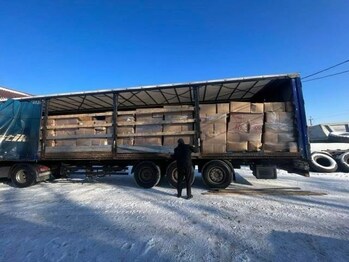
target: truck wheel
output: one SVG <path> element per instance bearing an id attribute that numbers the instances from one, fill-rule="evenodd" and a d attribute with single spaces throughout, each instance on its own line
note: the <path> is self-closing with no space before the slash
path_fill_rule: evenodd
<path id="1" fill-rule="evenodd" d="M 329 135 L 329 140 L 335 142 L 349 143 L 349 132 L 330 132 Z"/>
<path id="2" fill-rule="evenodd" d="M 37 172 L 34 166 L 29 164 L 21 164 L 14 166 L 14 168 L 10 171 L 10 175 L 12 183 L 17 187 L 21 188 L 28 187 L 34 184 L 36 181 Z"/>
<path id="3" fill-rule="evenodd" d="M 168 165 L 166 172 L 166 176 L 169 183 L 172 187 L 177 188 L 178 178 L 177 165 L 175 160 Z M 191 185 L 193 184 L 195 179 L 195 175 L 192 176 Z M 182 182 L 184 186 L 185 182 L 184 179 Z M 194 167 L 192 171 L 194 174 Z"/>
<path id="4" fill-rule="evenodd" d="M 233 179 L 233 181 L 236 181 L 236 177 L 233 164 L 228 160 L 224 160 L 224 161 L 229 167 L 231 171 Z"/>
<path id="5" fill-rule="evenodd" d="M 161 176 L 160 168 L 154 163 L 150 161 L 144 161 L 137 164 L 134 169 L 134 177 L 136 182 L 140 187 L 147 188 L 151 188 L 155 186 L 159 183 Z"/>
<path id="6" fill-rule="evenodd" d="M 203 179 L 206 185 L 212 188 L 225 188 L 229 186 L 232 180 L 232 173 L 228 165 L 224 161 L 218 160 L 213 160 L 204 165 L 203 169 L 202 174 Z"/>
<path id="7" fill-rule="evenodd" d="M 340 155 L 336 158 L 338 165 L 341 171 L 345 172 L 349 172 L 349 151 L 347 152 L 346 152 Z"/>
<path id="8" fill-rule="evenodd" d="M 325 153 L 317 152 L 315 152 L 311 154 L 311 157 L 310 166 L 313 171 L 319 172 L 323 172 L 327 173 L 334 172 L 337 170 L 338 166 L 336 162 L 332 157 Z"/>

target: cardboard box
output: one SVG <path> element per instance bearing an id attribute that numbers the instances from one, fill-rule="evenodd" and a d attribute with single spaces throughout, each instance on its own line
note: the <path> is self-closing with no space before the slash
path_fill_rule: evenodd
<path id="1" fill-rule="evenodd" d="M 236 152 L 240 152 L 249 150 L 248 149 L 248 142 L 232 142 L 228 141 L 227 144 L 227 151 Z"/>
<path id="2" fill-rule="evenodd" d="M 212 143 L 225 144 L 226 142 L 226 114 L 217 114 L 213 115 L 204 117 L 201 114 L 201 134 L 200 136 L 203 141 L 209 141 Z"/>
<path id="3" fill-rule="evenodd" d="M 164 135 L 163 138 L 163 145 L 166 146 L 177 146 L 177 142 L 179 138 L 182 138 L 186 144 L 192 144 L 193 140 L 193 135 L 179 135 L 179 133 L 193 130 L 193 125 L 191 124 L 176 124 L 170 125 L 164 125 L 163 128 L 163 132 L 173 132 L 177 134 L 171 135 Z"/>
<path id="4" fill-rule="evenodd" d="M 55 122 L 55 126 L 73 125 L 78 125 L 79 123 L 78 119 L 77 118 L 74 118 L 70 119 L 55 119 L 54 122 Z"/>
<path id="5" fill-rule="evenodd" d="M 272 132 L 276 133 L 285 132 L 294 132 L 294 126 L 293 124 L 285 123 L 270 123 L 266 122 L 264 126 L 265 132 Z"/>
<path id="6" fill-rule="evenodd" d="M 248 151 L 260 151 L 262 147 L 262 145 L 261 141 L 249 141 L 248 144 Z"/>
<path id="7" fill-rule="evenodd" d="M 132 124 L 135 122 L 135 116 L 133 115 L 120 115 L 122 116 L 117 116 L 117 123 L 122 122 L 126 122 Z"/>
<path id="8" fill-rule="evenodd" d="M 251 103 L 249 102 L 241 102 L 234 101 L 230 102 L 230 111 L 231 113 L 235 112 L 244 113 L 251 113 Z"/>
<path id="9" fill-rule="evenodd" d="M 251 103 L 251 113 L 264 113 L 264 103 Z"/>
<path id="10" fill-rule="evenodd" d="M 204 141 L 203 143 L 202 141 L 202 146 L 201 144 L 203 154 L 221 153 L 226 153 L 226 144 L 221 144 L 213 143 L 215 144 L 208 143 Z"/>
<path id="11" fill-rule="evenodd" d="M 288 143 L 264 143 L 263 146 L 263 150 L 267 152 L 278 152 L 287 151 L 289 150 L 289 146 Z"/>
<path id="12" fill-rule="evenodd" d="M 278 142 L 283 143 L 289 142 L 293 142 L 297 140 L 296 139 L 293 133 L 293 132 L 288 133 L 284 132 L 286 133 L 278 133 Z"/>
<path id="13" fill-rule="evenodd" d="M 284 102 L 265 102 L 264 105 L 264 111 L 267 112 L 284 112 L 286 111 L 285 104 Z"/>
<path id="14" fill-rule="evenodd" d="M 162 137 L 160 136 L 156 136 L 154 137 L 135 137 L 135 140 L 134 145 L 154 145 L 161 146 L 162 144 Z"/>
<path id="15" fill-rule="evenodd" d="M 266 115 L 266 122 L 271 123 L 293 123 L 293 113 L 289 112 L 267 112 Z"/>
<path id="16" fill-rule="evenodd" d="M 296 142 L 290 142 L 289 144 L 288 142 L 289 148 L 289 152 L 293 152 L 294 153 L 298 152 L 298 146 Z"/>
<path id="17" fill-rule="evenodd" d="M 264 118 L 263 114 L 252 114 L 234 113 L 230 113 L 230 120 L 228 124 L 228 132 L 235 133 L 233 132 L 240 133 L 240 132 L 247 133 L 255 132 L 258 133 L 262 133 L 263 127 L 263 118 Z"/>
<path id="18" fill-rule="evenodd" d="M 274 132 L 270 132 L 271 131 L 267 132 L 264 132 L 263 137 L 263 141 L 265 142 L 274 143 L 278 143 L 278 133 Z"/>
<path id="19" fill-rule="evenodd" d="M 173 148 L 175 148 L 178 144 L 178 139 L 181 138 L 184 140 L 184 143 L 192 145 L 193 143 L 193 136 L 187 135 L 184 135 L 180 136 L 165 136 L 164 135 L 163 146 L 169 146 Z"/>
<path id="20" fill-rule="evenodd" d="M 76 140 L 56 140 L 55 145 L 55 147 L 63 147 L 61 146 L 68 147 L 76 147 L 77 143 L 76 145 Z"/>
<path id="21" fill-rule="evenodd" d="M 250 141 L 261 142 L 262 140 L 262 133 L 227 133 L 227 141 L 232 142 L 239 142 Z"/>
<path id="22" fill-rule="evenodd" d="M 134 144 L 134 139 L 135 141 L 134 137 L 129 137 L 127 138 L 117 138 L 117 145 L 122 145 L 133 146 Z M 108 144 L 110 144 L 110 141 L 108 141 Z"/>
<path id="23" fill-rule="evenodd" d="M 200 105 L 200 115 L 212 115 L 216 114 L 216 104 L 204 104 Z"/>
<path id="24" fill-rule="evenodd" d="M 294 112 L 294 107 L 292 102 L 286 102 L 285 105 L 286 112 Z"/>
<path id="25" fill-rule="evenodd" d="M 228 103 L 219 103 L 215 106 L 217 106 L 216 111 L 217 114 L 228 114 L 230 111 L 230 104 Z"/>

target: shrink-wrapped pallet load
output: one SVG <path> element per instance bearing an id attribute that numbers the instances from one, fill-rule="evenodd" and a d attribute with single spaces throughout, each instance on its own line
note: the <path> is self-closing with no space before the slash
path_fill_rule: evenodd
<path id="1" fill-rule="evenodd" d="M 230 113 L 230 120 L 228 124 L 227 139 L 227 151 L 237 152 L 240 151 L 258 151 L 261 149 L 262 143 L 263 116 L 264 114 L 256 113 Z"/>
<path id="2" fill-rule="evenodd" d="M 276 102 L 274 103 L 270 102 L 265 104 L 265 109 L 267 110 L 265 114 L 265 119 L 266 119 L 263 137 L 264 142 L 263 147 L 264 151 L 269 152 L 277 152 L 281 151 L 292 152 L 297 152 L 298 150 L 295 134 L 294 118 L 294 114 L 292 104 L 288 103 Z"/>
<path id="3" fill-rule="evenodd" d="M 207 154 L 214 153 L 226 153 L 226 142 L 227 120 L 227 113 L 229 113 L 229 103 L 222 103 L 220 104 L 204 104 L 200 106 L 201 135 L 202 147 L 202 152 Z"/>

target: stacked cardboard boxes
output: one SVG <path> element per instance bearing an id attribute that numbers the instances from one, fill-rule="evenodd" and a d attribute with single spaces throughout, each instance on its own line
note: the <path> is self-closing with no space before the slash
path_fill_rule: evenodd
<path id="1" fill-rule="evenodd" d="M 237 102 L 230 102 L 230 114 L 228 126 L 227 137 L 227 151 L 237 152 L 242 151 L 259 151 L 262 146 L 263 118 L 264 107 L 263 103 Z"/>
<path id="2" fill-rule="evenodd" d="M 205 153 L 226 153 L 226 141 L 227 119 L 227 115 L 229 112 L 229 103 L 223 103 L 221 104 L 204 104 L 200 106 L 201 135 L 202 147 L 202 151 Z"/>
<path id="3" fill-rule="evenodd" d="M 76 146 L 90 147 L 91 146 L 103 146 L 108 145 L 108 141 L 106 137 L 102 136 L 107 134 L 107 126 L 106 128 L 107 121 L 105 116 L 95 117 L 97 116 L 82 116 L 80 117 L 79 118 L 79 124 L 80 126 L 76 132 L 76 135 L 86 136 L 86 138 L 77 138 L 76 141 Z M 98 137 L 94 138 L 92 137 L 96 135 L 100 135 L 103 137 Z M 88 125 L 90 126 L 94 126 L 92 127 L 83 127 Z"/>
<path id="4" fill-rule="evenodd" d="M 182 132 L 191 131 L 193 130 L 193 123 L 179 123 L 182 121 L 189 120 L 193 119 L 193 112 L 184 110 L 189 106 L 164 106 L 164 109 L 170 111 L 174 109 L 175 112 L 164 112 L 164 119 L 166 122 L 171 120 L 171 124 L 163 124 L 163 132 L 168 134 L 164 134 L 163 146 L 170 148 L 175 148 L 177 145 L 178 138 L 182 138 L 186 144 L 193 144 L 193 135 L 177 135 Z M 182 109 L 184 111 L 176 111 Z"/>
<path id="5" fill-rule="evenodd" d="M 70 148 L 75 151 L 78 147 L 82 147 L 86 149 L 92 146 L 102 146 L 111 145 L 106 136 L 107 136 L 108 117 L 106 115 L 111 115 L 111 113 L 107 113 L 105 114 L 93 114 L 89 115 L 85 114 L 78 115 L 58 116 L 50 116 L 47 123 L 48 133 L 47 132 L 48 138 L 46 145 L 49 149 L 57 150 Z"/>
<path id="6" fill-rule="evenodd" d="M 292 104 L 288 103 L 275 103 L 265 103 L 265 115 L 266 119 L 265 126 L 265 131 L 263 135 L 263 140 L 264 142 L 263 147 L 264 151 L 269 152 L 281 151 L 296 152 L 298 151 L 296 140 L 294 133 L 294 122 L 293 124 L 294 114 Z"/>
<path id="7" fill-rule="evenodd" d="M 163 128 L 161 123 L 163 120 L 163 113 L 153 113 L 153 109 L 136 109 L 136 134 L 145 134 L 145 136 L 136 136 L 135 141 L 135 145 L 140 146 L 162 146 L 162 135 L 154 135 L 152 134 L 162 132 Z M 146 136 L 150 134 L 152 136 Z"/>
<path id="8" fill-rule="evenodd" d="M 132 136 L 134 133 L 134 128 L 135 120 L 134 111 L 130 111 L 126 112 L 124 110 L 123 115 L 121 115 L 117 116 L 117 120 L 116 121 L 118 126 L 117 127 L 117 146 L 125 145 L 126 146 L 133 146 L 134 144 L 134 136 Z M 110 127 L 108 133 L 113 133 L 112 127 Z M 118 135 L 130 135 L 126 137 L 118 137 Z"/>

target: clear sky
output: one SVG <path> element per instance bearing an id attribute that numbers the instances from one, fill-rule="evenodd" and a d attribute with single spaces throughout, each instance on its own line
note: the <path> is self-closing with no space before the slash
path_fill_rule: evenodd
<path id="1" fill-rule="evenodd" d="M 174 1 L 158 0 L 91 1 L 87 0 L 78 0 L 32 1 L 0 0 L 0 85 L 33 94 L 46 94 L 104 89 L 133 86 L 215 79 L 233 77 L 282 73 L 299 72 L 304 76 L 343 61 L 349 59 L 349 0 L 343 0 L 244 0 L 238 1 L 178 0 Z M 343 121 L 349 122 L 349 73 L 321 80 L 303 83 L 307 114 L 307 118 L 312 117 L 314 124 L 326 122 Z M 349 70 L 349 62 L 330 71 L 326 71 L 323 75 Z"/>

